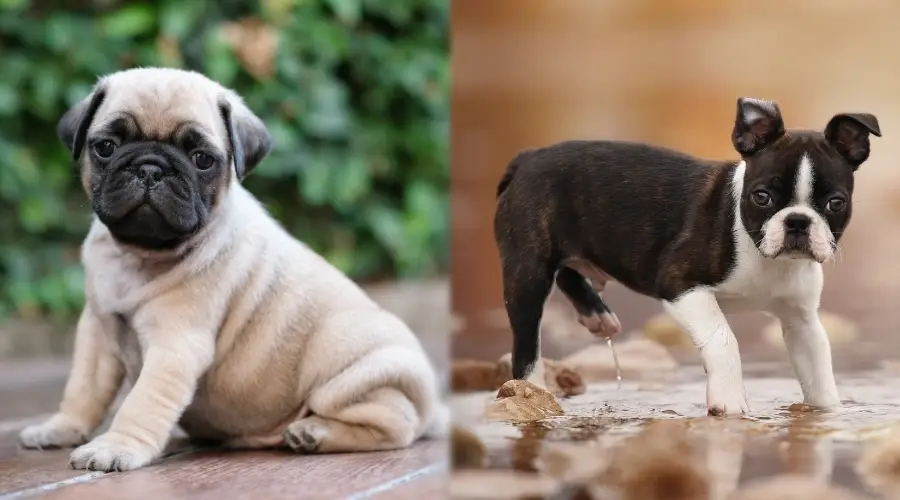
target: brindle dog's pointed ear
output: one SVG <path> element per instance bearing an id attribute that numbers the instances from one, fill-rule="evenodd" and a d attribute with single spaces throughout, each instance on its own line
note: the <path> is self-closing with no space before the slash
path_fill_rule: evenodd
<path id="1" fill-rule="evenodd" d="M 866 113 L 841 113 L 834 116 L 826 126 L 824 134 L 827 141 L 836 148 L 839 153 L 850 163 L 854 171 L 864 162 L 868 159 L 870 151 L 869 133 L 881 138 L 881 133 L 878 121 L 874 115 Z"/>
<path id="2" fill-rule="evenodd" d="M 105 87 L 102 83 L 96 86 L 90 95 L 66 111 L 57 124 L 57 136 L 71 152 L 73 160 L 77 161 L 81 157 L 85 144 L 88 130 L 98 109 L 107 95 Z"/>
<path id="3" fill-rule="evenodd" d="M 219 103 L 220 112 L 224 121 L 231 147 L 231 154 L 238 179 L 242 181 L 271 151 L 272 141 L 271 135 L 262 120 L 251 111 L 236 94 L 230 94 L 220 98 Z"/>
<path id="4" fill-rule="evenodd" d="M 743 157 L 749 157 L 779 139 L 785 132 L 783 120 L 778 106 L 776 102 L 746 97 L 742 97 L 737 100 L 737 113 L 731 140 L 736 150 Z"/>

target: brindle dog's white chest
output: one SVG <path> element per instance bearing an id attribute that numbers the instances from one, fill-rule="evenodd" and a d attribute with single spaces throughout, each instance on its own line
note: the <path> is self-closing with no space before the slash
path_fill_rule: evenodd
<path id="1" fill-rule="evenodd" d="M 807 304 L 811 295 L 818 294 L 822 284 L 822 266 L 816 262 L 808 260 L 768 259 L 753 255 L 745 255 L 727 280 L 714 288 L 716 297 L 723 312 L 730 313 L 753 311 L 771 312 L 775 305 Z"/>

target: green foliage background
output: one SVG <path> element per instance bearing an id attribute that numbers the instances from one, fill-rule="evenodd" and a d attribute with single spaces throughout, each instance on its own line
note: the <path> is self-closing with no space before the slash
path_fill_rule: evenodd
<path id="1" fill-rule="evenodd" d="M 162 65 L 195 69 L 238 91 L 268 125 L 275 140 L 275 150 L 245 182 L 287 228 L 357 280 L 419 276 L 441 272 L 446 265 L 448 240 L 448 0 L 165 0 L 150 2 L 95 0 L 66 1 L 0 0 L 0 309 L 0 313 L 70 319 L 84 301 L 78 248 L 90 222 L 90 206 L 81 190 L 76 170 L 55 135 L 55 123 L 66 109 L 86 96 L 98 75 L 134 66 Z M 251 44 L 229 43 L 225 26 L 257 26 L 277 36 L 277 48 L 269 72 L 252 69 L 266 53 L 253 54 Z"/>

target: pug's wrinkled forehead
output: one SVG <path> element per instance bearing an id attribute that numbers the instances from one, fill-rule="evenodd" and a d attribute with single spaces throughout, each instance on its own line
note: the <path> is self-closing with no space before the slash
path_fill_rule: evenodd
<path id="1" fill-rule="evenodd" d="M 149 74 L 145 71 L 136 70 L 114 74 L 102 79 L 99 84 L 105 91 L 105 96 L 88 130 L 88 137 L 98 134 L 112 134 L 125 136 L 123 140 L 146 140 L 168 142 L 178 139 L 185 134 L 202 135 L 204 140 L 222 151 L 228 151 L 228 135 L 220 108 L 220 102 L 228 99 L 228 91 L 218 84 L 197 73 L 169 71 L 154 71 Z"/>
<path id="2" fill-rule="evenodd" d="M 266 126 L 243 102 L 237 94 L 197 72 L 168 68 L 136 68 L 101 77 L 90 95 L 67 111 L 60 120 L 57 127 L 58 136 L 69 149 L 76 162 L 81 158 L 88 140 L 99 134 L 106 134 L 120 141 L 144 140 L 174 143 L 188 141 L 201 142 L 228 155 L 239 179 L 243 179 L 271 150 L 272 140 Z"/>

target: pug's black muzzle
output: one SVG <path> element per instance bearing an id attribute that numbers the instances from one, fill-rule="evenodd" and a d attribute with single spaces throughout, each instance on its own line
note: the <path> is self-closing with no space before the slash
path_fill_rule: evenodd
<path id="1" fill-rule="evenodd" d="M 93 204 L 95 212 L 116 238 L 124 242 L 152 249 L 173 248 L 199 229 L 206 215 L 206 208 L 200 199 L 197 173 L 183 153 L 165 145 L 153 144 L 142 147 L 138 145 L 125 146 L 111 158 L 101 174 L 102 178 L 96 187 Z"/>

